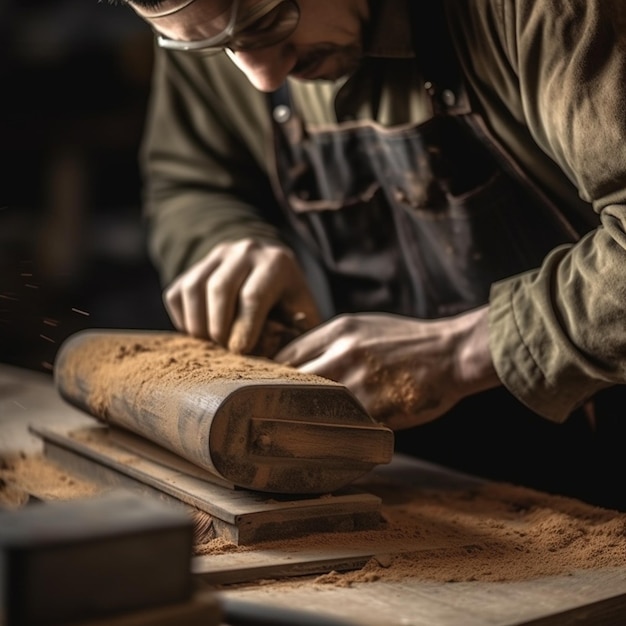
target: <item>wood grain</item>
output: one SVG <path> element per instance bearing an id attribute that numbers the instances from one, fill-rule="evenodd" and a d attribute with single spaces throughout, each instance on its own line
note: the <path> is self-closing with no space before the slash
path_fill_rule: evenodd
<path id="1" fill-rule="evenodd" d="M 54 368 L 55 385 L 63 399 L 105 423 L 125 428 L 165 448 L 225 481 L 244 488 L 275 493 L 310 494 L 331 492 L 349 484 L 379 464 L 389 463 L 393 453 L 393 432 L 374 421 L 346 387 L 322 378 L 305 374 L 262 358 L 234 355 L 208 342 L 174 333 L 150 331 L 90 331 L 77 333 L 66 340 L 59 350 Z"/>

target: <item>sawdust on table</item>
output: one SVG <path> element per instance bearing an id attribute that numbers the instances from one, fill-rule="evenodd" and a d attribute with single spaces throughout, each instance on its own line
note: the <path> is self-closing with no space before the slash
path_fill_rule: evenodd
<path id="1" fill-rule="evenodd" d="M 368 545 L 377 546 L 399 539 L 419 548 L 403 553 L 382 553 L 371 559 L 360 570 L 323 574 L 313 581 L 320 585 L 349 586 L 357 582 L 417 580 L 443 582 L 482 581 L 499 582 L 528 580 L 546 576 L 568 575 L 578 570 L 623 567 L 626 563 L 626 514 L 589 505 L 580 501 L 503 483 L 489 483 L 475 488 L 460 490 L 431 490 L 387 484 L 378 485 L 375 489 L 383 499 L 382 511 L 384 522 L 379 529 L 349 533 L 349 540 L 366 540 Z M 233 551 L 302 549 L 309 551 L 342 544 L 341 533 L 324 533 L 297 539 L 261 543 L 251 547 L 230 547 Z M 195 547 L 199 554 L 222 553 L 225 549 L 222 540 Z M 289 579 L 271 584 L 309 585 L 311 581 Z"/>
<path id="2" fill-rule="evenodd" d="M 256 544 L 252 546 L 237 546 L 221 538 L 196 543 L 194 552 L 197 556 L 256 551 L 289 550 L 314 551 L 365 540 L 372 546 L 398 541 L 418 547 L 412 552 L 379 554 L 358 571 L 326 573 L 314 579 L 313 584 L 346 587 L 358 582 L 415 580 L 445 582 L 478 581 L 503 582 L 535 579 L 539 577 L 570 574 L 578 570 L 618 568 L 626 565 L 626 513 L 600 508 L 575 500 L 503 483 L 488 483 L 461 490 L 430 490 L 408 485 L 391 483 L 381 478 L 367 484 L 367 491 L 381 496 L 383 521 L 379 529 L 346 533 L 318 533 L 304 537 Z M 21 456 L 0 461 L 0 507 L 17 508 L 26 504 L 29 494 L 45 500 L 67 500 L 94 495 L 103 488 L 72 475 L 45 457 Z M 280 581 L 271 581 L 272 585 L 311 585 L 310 579 L 294 578 Z"/>
<path id="3" fill-rule="evenodd" d="M 0 459 L 0 507 L 10 510 L 20 508 L 26 504 L 33 498 L 44 501 L 61 500 L 68 500 L 95 495 L 101 490 L 98 486 L 68 473 L 64 469 L 42 456 L 16 455 L 10 458 Z"/>

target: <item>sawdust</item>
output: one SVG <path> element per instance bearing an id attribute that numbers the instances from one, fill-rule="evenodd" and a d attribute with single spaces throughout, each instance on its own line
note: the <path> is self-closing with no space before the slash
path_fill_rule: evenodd
<path id="1" fill-rule="evenodd" d="M 407 552 L 383 548 L 359 570 L 344 572 L 333 571 L 315 578 L 300 578 L 272 581 L 272 585 L 348 587 L 356 583 L 413 580 L 443 582 L 479 581 L 496 582 L 528 580 L 546 576 L 573 574 L 576 570 L 622 568 L 626 562 L 626 514 L 592 506 L 577 500 L 552 495 L 503 483 L 490 483 L 463 490 L 431 490 L 379 480 L 367 485 L 367 491 L 381 496 L 383 522 L 379 529 L 346 533 L 320 533 L 294 539 L 279 540 L 246 546 L 237 546 L 220 537 L 197 541 L 193 551 L 196 556 L 257 551 L 312 551 L 353 545 L 387 546 L 394 542 L 411 547 Z M 12 509 L 24 506 L 32 496 L 42 500 L 67 500 L 94 495 L 102 488 L 69 473 L 48 459 L 38 456 L 20 457 L 0 461 L 0 506 Z M 208 527 L 211 516 L 203 516 L 202 521 Z M 195 536 L 206 538 L 206 531 Z"/>
<path id="2" fill-rule="evenodd" d="M 198 556 L 218 555 L 227 553 L 236 552 L 240 550 L 236 545 L 222 538 L 215 538 L 209 541 L 204 541 L 195 545 L 194 553 Z"/>
<path id="3" fill-rule="evenodd" d="M 383 499 L 382 513 L 385 521 L 380 529 L 343 534 L 325 533 L 298 539 L 267 542 L 250 547 L 232 547 L 236 551 L 263 550 L 308 551 L 336 546 L 349 546 L 356 541 L 371 546 L 383 546 L 395 540 L 411 547 L 409 551 L 385 552 L 385 547 L 360 570 L 344 572 L 333 571 L 315 578 L 313 584 L 348 587 L 355 583 L 412 580 L 443 582 L 477 581 L 496 582 L 528 580 L 546 576 L 568 575 L 578 570 L 623 567 L 626 562 L 626 514 L 591 506 L 576 500 L 551 495 L 512 485 L 496 483 L 459 491 L 432 491 L 396 485 L 378 485 L 379 494 Z M 275 584 L 293 586 L 310 585 L 312 580 L 290 579 Z M 211 542 L 199 548 L 202 554 L 213 554 L 217 544 Z"/>
<path id="4" fill-rule="evenodd" d="M 9 509 L 16 509 L 23 506 L 33 499 L 45 501 L 60 500 L 69 500 L 94 495 L 99 492 L 100 488 L 94 484 L 83 480 L 69 473 L 45 457 L 36 455 L 32 456 L 22 456 L 0 460 L 0 506 Z"/>
<path id="5" fill-rule="evenodd" d="M 96 410 L 97 416 L 106 419 L 112 396 L 122 380 L 128 388 L 156 387 L 174 384 L 179 389 L 188 384 L 199 385 L 218 380 L 238 381 L 251 380 L 273 380 L 282 378 L 295 382 L 335 384 L 318 376 L 302 373 L 294 368 L 280 364 L 263 357 L 236 355 L 211 342 L 172 332 L 109 332 L 101 334 L 89 331 L 69 339 L 74 350 L 61 351 L 60 358 L 63 362 L 63 383 L 67 394 L 76 397 L 84 396 L 85 389 L 72 389 L 66 386 L 71 383 L 88 380 L 89 385 L 87 403 Z"/>
<path id="6" fill-rule="evenodd" d="M 419 369 L 418 364 L 409 359 L 395 363 L 393 367 L 383 366 L 378 358 L 367 351 L 361 355 L 366 373 L 368 387 L 377 390 L 368 409 L 371 416 L 380 422 L 395 430 L 411 425 L 414 416 L 424 411 L 428 411 L 438 403 L 439 390 L 416 380 L 413 373 Z"/>

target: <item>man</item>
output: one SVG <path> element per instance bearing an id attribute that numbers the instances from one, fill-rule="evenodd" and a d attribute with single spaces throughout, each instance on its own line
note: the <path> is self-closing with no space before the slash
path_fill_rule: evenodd
<path id="1" fill-rule="evenodd" d="M 625 429 L 617 403 L 626 380 L 626 231 L 626 14 L 622 0 L 430 0 L 418 3 L 405 0 L 133 0 L 128 3 L 154 30 L 157 42 L 153 88 L 143 154 L 152 253 L 162 275 L 168 312 L 177 328 L 242 353 L 256 352 L 268 320 L 278 319 L 306 331 L 271 357 L 348 385 L 374 417 L 397 430 L 398 449 L 488 476 L 520 482 L 618 507 L 626 502 L 611 479 L 623 469 L 619 444 Z"/>

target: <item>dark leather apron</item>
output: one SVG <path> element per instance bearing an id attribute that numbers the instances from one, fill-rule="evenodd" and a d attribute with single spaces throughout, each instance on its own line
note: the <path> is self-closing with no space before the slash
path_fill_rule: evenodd
<path id="1" fill-rule="evenodd" d="M 573 242 L 582 234 L 507 160 L 500 146 L 487 135 L 486 127 L 472 107 L 449 42 L 439 1 L 419 3 L 421 15 L 414 23 L 428 25 L 415 38 L 421 60 L 430 60 L 423 72 L 434 116 L 421 125 L 386 128 L 367 122 L 338 123 L 333 129 L 308 130 L 292 105 L 287 85 L 270 96 L 275 129 L 277 180 L 288 223 L 324 269 L 334 312 L 381 311 L 427 318 L 449 316 L 487 303 L 492 282 L 540 265 L 546 253 L 559 244 Z M 428 425 L 402 432 L 397 438 L 397 449 L 475 473 L 595 500 L 598 495 L 592 475 L 598 464 L 587 449 L 591 426 L 580 411 L 564 425 L 553 424 L 531 412 L 502 389 L 466 399 L 448 415 Z"/>
<path id="2" fill-rule="evenodd" d="M 432 119 L 420 125 L 386 129 L 368 122 L 338 124 L 330 130 L 307 130 L 291 104 L 287 85 L 272 95 L 277 159 L 277 172 L 289 222 L 327 272 L 335 312 L 384 311 L 430 318 L 452 315 L 486 303 L 492 282 L 540 265 L 546 253 L 560 243 L 573 242 L 579 235 L 550 202 L 511 174 L 477 136 L 476 129 L 486 128 L 472 108 L 459 74 L 443 55 L 430 53 L 424 57 L 436 60 L 426 77 L 433 113 Z M 432 25 L 432 17 L 417 22 Z M 439 90 L 438 85 L 454 86 Z"/>

